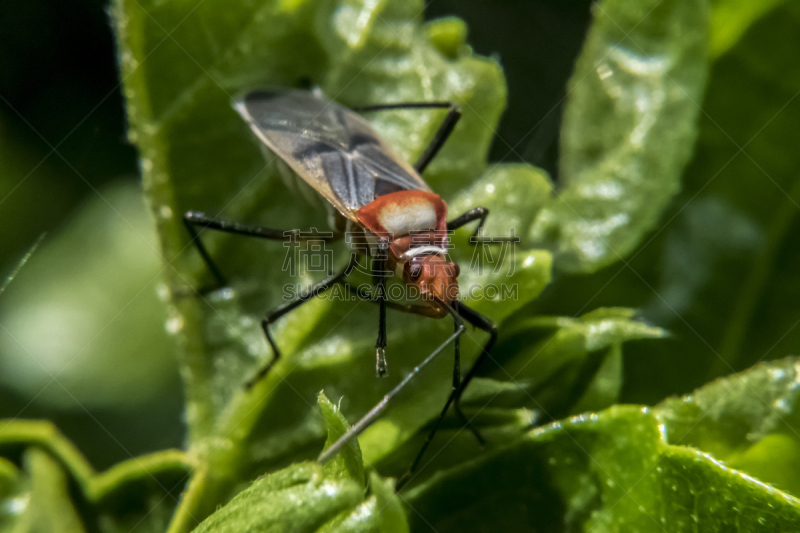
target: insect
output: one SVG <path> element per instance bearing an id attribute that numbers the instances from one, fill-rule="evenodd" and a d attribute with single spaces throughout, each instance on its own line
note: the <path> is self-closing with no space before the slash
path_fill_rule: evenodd
<path id="1" fill-rule="evenodd" d="M 422 179 L 421 174 L 443 146 L 461 116 L 459 107 L 446 102 L 380 104 L 350 109 L 327 99 L 317 91 L 297 90 L 273 91 L 262 90 L 249 93 L 234 103 L 235 108 L 262 143 L 278 156 L 327 201 L 362 247 L 352 252 L 347 266 L 310 287 L 295 299 L 282 304 L 266 314 L 261 326 L 275 357 L 248 383 L 248 387 L 264 377 L 281 355 L 268 327 L 279 318 L 338 284 L 344 285 L 353 295 L 380 306 L 376 347 L 376 370 L 379 376 L 386 373 L 387 307 L 434 318 L 452 317 L 456 331 L 445 340 L 343 436 L 320 455 L 322 464 L 332 458 L 346 442 L 364 431 L 386 408 L 394 396 L 451 342 L 456 350 L 452 388 L 440 415 L 407 473 L 398 483 L 400 488 L 415 470 L 451 404 L 462 421 L 483 444 L 481 434 L 471 427 L 460 406 L 461 395 L 489 353 L 497 338 L 497 328 L 489 319 L 457 300 L 459 266 L 447 259 L 448 232 L 476 220 L 478 224 L 471 240 L 476 243 L 489 211 L 485 207 L 476 207 L 448 222 L 446 203 Z M 447 109 L 447 114 L 424 152 L 413 166 L 400 159 L 360 114 L 393 109 Z M 185 214 L 184 223 L 206 264 L 220 286 L 226 285 L 224 277 L 199 239 L 197 227 L 284 242 L 304 234 L 298 231 L 251 226 L 209 217 L 200 212 L 190 211 Z M 465 332 L 465 323 L 488 332 L 490 337 L 472 367 L 462 379 L 460 364 L 460 336 Z M 423 299 L 423 305 L 402 304 L 387 300 L 386 281 L 393 271 L 399 272 L 405 283 L 416 288 Z M 360 252 L 371 256 L 374 294 L 349 284 L 345 278 L 355 269 Z M 314 240 L 331 240 L 338 237 L 315 235 Z"/>

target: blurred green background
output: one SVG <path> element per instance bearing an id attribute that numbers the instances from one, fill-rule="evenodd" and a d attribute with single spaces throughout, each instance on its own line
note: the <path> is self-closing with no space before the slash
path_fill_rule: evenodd
<path id="1" fill-rule="evenodd" d="M 155 232 L 138 189 L 136 150 L 125 139 L 125 122 L 112 34 L 104 2 L 90 0 L 71 2 L 11 1 L 0 4 L 0 266 L 6 275 L 41 233 L 48 232 L 41 246 L 0 300 L 0 417 L 43 418 L 53 420 L 100 468 L 139 452 L 180 444 L 182 401 L 171 341 L 165 333 L 165 309 L 157 295 L 157 274 L 162 267 L 156 253 Z"/>
<path id="2" fill-rule="evenodd" d="M 162 265 L 150 219 L 139 191 L 136 151 L 126 140 L 124 108 L 106 2 L 87 0 L 70 2 L 5 0 L 0 7 L 0 273 L 8 274 L 42 232 L 48 232 L 42 245 L 0 298 L 0 417 L 50 419 L 100 468 L 141 453 L 181 445 L 183 433 L 181 391 L 165 307 L 159 289 Z M 547 169 L 556 179 L 557 135 L 566 83 L 589 22 L 589 2 L 506 0 L 502 2 L 435 0 L 427 5 L 426 19 L 455 14 L 466 21 L 470 32 L 468 40 L 478 53 L 498 57 L 506 70 L 510 102 L 491 151 L 491 161 L 527 161 Z"/>

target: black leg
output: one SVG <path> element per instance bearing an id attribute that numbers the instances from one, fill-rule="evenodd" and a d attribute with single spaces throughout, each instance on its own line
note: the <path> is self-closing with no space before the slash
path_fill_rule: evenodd
<path id="1" fill-rule="evenodd" d="M 405 474 L 396 482 L 396 490 L 400 490 L 410 479 L 434 437 L 451 404 L 455 401 L 459 403 L 461 394 L 468 381 L 462 382 L 461 377 L 460 350 L 460 335 L 464 328 L 462 319 L 454 312 L 455 333 L 452 338 L 454 343 L 455 353 L 452 388 L 445 405 L 417 455 Z M 397 304 L 393 302 L 386 302 L 390 308 L 409 313 L 425 316 L 430 316 L 426 307 Z M 357 287 L 353 287 L 345 281 L 341 282 L 349 292 L 366 301 L 377 304 L 381 304 L 381 299 L 374 297 Z M 484 348 L 484 353 L 488 354 L 496 338 L 496 328 L 490 321 L 481 315 L 455 301 L 456 306 L 467 309 L 470 319 L 474 320 L 473 314 L 484 319 L 494 331 L 493 336 Z M 456 411 L 466 427 L 470 429 L 482 446 L 486 441 L 476 429 L 471 426 L 468 420 L 457 403 Z M 468 374 L 469 380 L 471 380 L 485 355 L 481 353 Z M 476 326 L 481 327 L 477 323 L 469 322 Z"/>
<path id="2" fill-rule="evenodd" d="M 480 220 L 470 239 L 470 244 L 502 244 L 507 242 L 516 243 L 520 242 L 520 237 L 513 235 L 513 229 L 510 236 L 506 237 L 483 237 L 482 233 L 484 225 L 489 213 L 487 208 L 479 206 L 471 209 L 447 223 L 447 227 L 448 231 L 452 231 L 461 227 L 475 220 Z"/>
<path id="3" fill-rule="evenodd" d="M 480 220 L 472 236 L 471 242 L 473 242 L 474 238 L 478 237 L 482 231 L 484 225 L 489 213 L 489 209 L 480 206 L 471 209 L 465 213 L 452 220 L 447 223 L 447 230 L 452 231 L 461 227 L 475 220 Z"/>
<path id="4" fill-rule="evenodd" d="M 358 255 L 354 252 L 350 257 L 348 264 L 342 271 L 323 280 L 313 285 L 304 293 L 299 296 L 294 300 L 285 303 L 268 312 L 264 320 L 262 320 L 261 325 L 267 340 L 273 352 L 273 357 L 270 362 L 260 369 L 246 384 L 246 388 L 250 389 L 259 381 L 264 378 L 272 367 L 281 356 L 280 351 L 269 331 L 269 325 L 273 323 L 281 317 L 295 309 L 313 298 L 323 293 L 328 290 L 336 284 L 342 282 L 345 277 L 350 273 L 357 264 Z"/>
<path id="5" fill-rule="evenodd" d="M 461 112 L 459 108 L 453 104 L 451 104 L 447 115 L 436 132 L 433 138 L 423 153 L 414 165 L 415 170 L 421 175 L 438 153 L 452 133 L 461 116 Z"/>
<path id="6" fill-rule="evenodd" d="M 190 211 L 184 215 L 183 222 L 188 231 L 195 246 L 215 279 L 219 287 L 226 285 L 226 280 L 203 244 L 195 227 L 207 228 L 212 230 L 278 241 L 306 240 L 330 241 L 335 239 L 334 234 L 320 233 L 313 229 L 307 232 L 296 230 L 284 230 L 241 224 L 234 222 L 209 217 L 203 213 Z"/>
<path id="7" fill-rule="evenodd" d="M 415 170 L 421 174 L 434 158 L 447 140 L 461 117 L 461 112 L 458 106 L 452 103 L 446 102 L 421 102 L 417 103 L 406 103 L 382 104 L 352 108 L 356 112 L 364 112 L 385 110 L 408 109 L 448 109 L 448 113 L 431 141 L 423 153 L 414 165 Z"/>
<path id="8" fill-rule="evenodd" d="M 197 249 L 210 272 L 211 272 L 217 283 L 217 288 L 227 285 L 226 280 L 210 256 L 202 242 L 194 226 L 188 219 L 189 212 L 183 219 L 184 224 L 190 235 L 191 241 Z"/>
<path id="9" fill-rule="evenodd" d="M 211 217 L 199 212 L 189 211 L 184 215 L 184 221 L 189 225 L 196 226 L 229 233 L 278 241 L 285 241 L 300 238 L 301 232 L 298 230 L 286 230 L 247 225 Z M 328 241 L 333 239 L 333 235 L 322 234 L 318 234 L 313 237 L 316 240 L 321 240 Z"/>
<path id="10" fill-rule="evenodd" d="M 433 426 L 429 432 L 421 448 L 404 474 L 398 480 L 395 485 L 396 491 L 400 491 L 411 479 L 422 458 L 426 452 L 446 415 L 461 386 L 460 343 L 460 336 L 454 341 L 455 355 L 453 374 L 452 389 L 443 408 Z M 454 320 L 456 331 L 463 327 L 463 323 L 454 312 Z"/>
<path id="11" fill-rule="evenodd" d="M 414 377 L 452 342 L 456 340 L 465 330 L 465 326 L 459 317 L 454 313 L 453 315 L 457 323 L 456 331 L 441 344 L 419 364 L 394 388 L 384 396 L 382 400 L 365 415 L 332 445 L 321 453 L 318 459 L 319 464 L 324 464 L 334 457 L 345 444 L 350 440 L 357 437 L 375 421 L 387 407 L 389 403 Z"/>
<path id="12" fill-rule="evenodd" d="M 377 104 L 364 106 L 352 107 L 351 109 L 359 113 L 386 110 L 409 109 L 447 109 L 456 108 L 455 104 L 448 102 L 401 102 L 399 103 L 395 103 Z"/>
<path id="13" fill-rule="evenodd" d="M 460 418 L 476 437 L 481 444 L 485 444 L 485 439 L 470 425 L 468 420 L 461 410 L 461 397 L 464 391 L 476 374 L 485 360 L 489 355 L 497 339 L 498 333 L 497 326 L 488 318 L 460 302 L 455 302 L 455 307 L 457 311 L 462 318 L 473 326 L 490 334 L 490 338 L 484 346 L 481 352 L 464 378 L 455 395 L 455 410 Z"/>
<path id="14" fill-rule="evenodd" d="M 460 377 L 460 343 L 456 344 L 456 358 L 453 379 L 453 389 L 443 408 L 416 457 L 407 471 L 398 481 L 395 488 L 398 492 L 410 481 L 420 462 L 432 441 L 451 404 L 455 401 L 455 411 L 464 424 L 473 434 L 483 447 L 485 440 L 477 430 L 471 426 L 469 421 L 462 411 L 460 405 L 461 395 L 470 382 L 489 353 L 497 338 L 497 328 L 488 318 L 456 301 L 454 305 L 457 314 L 472 325 L 490 333 L 491 337 L 463 380 Z"/>
<path id="15" fill-rule="evenodd" d="M 452 382 L 452 389 L 458 391 L 461 387 L 461 369 L 460 346 L 460 337 L 455 340 L 454 347 L 454 364 Z M 455 328 L 458 329 L 459 325 L 459 321 L 454 321 Z"/>
<path id="16" fill-rule="evenodd" d="M 373 265 L 373 280 L 377 289 L 380 308 L 379 313 L 379 329 L 376 344 L 376 372 L 379 377 L 384 377 L 387 373 L 387 366 L 385 353 L 385 349 L 387 344 L 386 307 L 387 300 L 386 291 L 386 276 L 387 278 L 386 266 L 388 255 L 389 244 L 388 239 L 383 237 L 378 246 L 377 256 L 374 260 Z"/>

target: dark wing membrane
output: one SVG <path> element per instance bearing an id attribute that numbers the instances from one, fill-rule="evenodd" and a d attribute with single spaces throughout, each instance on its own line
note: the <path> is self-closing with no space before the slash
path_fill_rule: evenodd
<path id="1" fill-rule="evenodd" d="M 359 208 L 372 202 L 376 197 L 403 190 L 420 190 L 431 191 L 429 187 L 412 167 L 394 155 L 390 147 L 380 138 L 367 121 L 349 109 L 308 91 L 293 90 L 284 92 L 255 91 L 235 103 L 235 107 L 258 137 L 296 172 L 344 215 L 355 220 L 355 213 Z"/>

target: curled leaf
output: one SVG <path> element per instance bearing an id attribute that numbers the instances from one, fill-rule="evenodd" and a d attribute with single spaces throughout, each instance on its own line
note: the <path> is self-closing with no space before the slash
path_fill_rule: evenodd
<path id="1" fill-rule="evenodd" d="M 607 0 L 593 4 L 594 20 L 568 86 L 568 96 L 561 135 L 560 174 L 564 186 L 552 203 L 540 212 L 530 234 L 533 239 L 549 244 L 555 250 L 557 267 L 566 272 L 591 272 L 624 258 L 654 225 L 670 200 L 679 190 L 681 173 L 690 156 L 697 130 L 697 122 L 707 71 L 708 6 L 706 0 L 650 0 L 634 3 L 623 0 Z"/>

